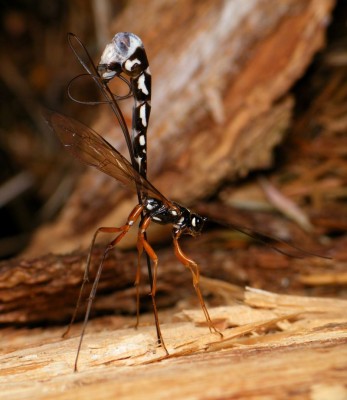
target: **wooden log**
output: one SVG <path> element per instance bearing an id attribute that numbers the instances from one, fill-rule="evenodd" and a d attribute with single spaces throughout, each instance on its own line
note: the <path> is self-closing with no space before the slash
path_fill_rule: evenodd
<path id="1" fill-rule="evenodd" d="M 160 0 L 146 1 L 145 11 L 141 1 L 132 1 L 113 24 L 110 36 L 125 27 L 142 37 L 148 52 L 153 78 L 153 90 L 152 113 L 149 132 L 149 177 L 166 196 L 188 205 L 213 192 L 221 181 L 243 175 L 253 168 L 263 168 L 271 164 L 272 149 L 282 138 L 291 114 L 292 100 L 286 93 L 308 66 L 315 52 L 322 47 L 333 0 L 287 0 L 277 3 L 267 0 L 257 0 L 253 2 L 177 1 L 170 0 L 163 5 Z M 27 253 L 38 255 L 44 251 L 72 251 L 78 244 L 86 247 L 96 226 L 123 223 L 128 212 L 136 202 L 135 198 L 122 191 L 116 182 L 95 171 L 88 171 L 82 178 L 75 192 L 57 221 L 39 230 Z M 109 138 L 113 137 L 114 119 L 105 111 L 98 117 L 95 128 Z M 123 141 L 119 132 L 116 141 L 116 147 L 125 152 Z M 127 121 L 131 118 L 131 106 L 124 110 Z"/>
<path id="2" fill-rule="evenodd" d="M 92 324 L 82 346 L 78 373 L 72 373 L 78 337 L 62 340 L 58 329 L 8 330 L 3 332 L 0 359 L 0 388 L 2 397 L 8 400 L 34 398 L 66 399 L 81 398 L 107 399 L 200 398 L 218 399 L 222 398 L 345 399 L 347 394 L 346 379 L 347 358 L 346 301 L 331 299 L 320 299 L 275 295 L 271 293 L 248 289 L 245 295 L 248 303 L 211 309 L 211 316 L 223 333 L 223 340 L 208 332 L 201 312 L 187 310 L 176 317 L 180 322 L 164 318 L 163 333 L 171 356 L 165 358 L 163 350 L 155 346 L 155 330 L 153 326 L 142 326 L 136 331 L 126 328 L 127 320 L 116 318 L 106 320 L 99 324 Z"/>
<path id="3" fill-rule="evenodd" d="M 288 257 L 278 253 L 269 247 L 250 245 L 245 240 L 226 231 L 208 233 L 196 240 L 188 240 L 181 242 L 185 252 L 198 263 L 202 275 L 201 284 L 203 292 L 212 305 L 230 304 L 232 298 L 240 299 L 239 288 L 230 293 L 230 283 L 242 287 L 247 285 L 280 293 L 295 294 L 310 296 L 328 296 L 343 297 L 347 280 L 345 271 L 346 241 L 336 241 L 335 261 L 308 255 L 303 258 Z M 33 325 L 55 323 L 63 324 L 69 321 L 74 311 L 82 281 L 87 253 L 83 251 L 65 255 L 57 255 L 51 254 L 33 259 L 17 259 L 0 263 L 0 325 Z M 136 252 L 115 250 L 110 254 L 105 263 L 97 294 L 93 304 L 92 315 L 129 314 L 136 315 L 136 294 L 134 284 L 135 274 Z M 157 292 L 157 303 L 160 313 L 178 303 L 200 307 L 193 288 L 190 272 L 177 261 L 170 247 L 157 250 L 159 261 Z M 146 268 L 143 262 L 140 291 L 142 311 L 151 310 L 151 306 Z M 88 297 L 104 247 L 99 245 L 93 252 L 90 282 L 85 288 L 84 299 Z M 82 320 L 85 310 L 84 300 L 77 318 Z M 228 282 L 228 290 L 225 289 L 224 282 Z M 288 247 L 287 251 L 296 251 Z"/>

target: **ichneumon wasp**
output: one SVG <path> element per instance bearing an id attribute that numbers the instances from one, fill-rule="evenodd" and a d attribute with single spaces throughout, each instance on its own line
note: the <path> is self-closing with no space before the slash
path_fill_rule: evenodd
<path id="1" fill-rule="evenodd" d="M 84 277 L 75 311 L 65 335 L 69 332 L 80 304 L 85 283 L 88 281 L 92 250 L 99 233 L 103 232 L 116 234 L 115 238 L 107 245 L 102 256 L 89 297 L 75 362 L 75 371 L 86 327 L 105 259 L 110 251 L 118 244 L 136 222 L 139 222 L 137 241 L 138 258 L 135 282 L 137 290 L 137 324 L 139 316 L 139 293 L 141 256 L 144 252 L 147 258 L 148 271 L 151 288 L 151 295 L 158 340 L 168 356 L 168 352 L 161 333 L 155 299 L 157 278 L 158 257 L 147 239 L 146 232 L 152 222 L 172 226 L 172 237 L 175 255 L 182 264 L 189 269 L 192 275 L 193 284 L 210 331 L 223 336 L 214 326 L 204 301 L 199 285 L 199 266 L 182 251 L 178 240 L 182 234 L 196 236 L 201 234 L 206 218 L 167 198 L 147 180 L 147 131 L 150 113 L 151 79 L 147 57 L 141 40 L 133 33 L 123 32 L 115 35 L 104 51 L 99 64 L 95 66 L 87 50 L 78 37 L 71 33 L 68 36 L 70 46 L 78 60 L 86 72 L 71 80 L 68 86 L 68 93 L 71 99 L 82 104 L 108 104 L 116 117 L 124 135 L 129 153 L 130 161 L 95 131 L 74 119 L 52 111 L 45 111 L 45 118 L 67 150 L 86 164 L 94 167 L 114 178 L 136 193 L 138 197 L 138 203 L 129 215 L 125 224 L 120 227 L 99 227 L 93 236 L 86 264 Z M 89 102 L 76 99 L 71 93 L 71 84 L 77 79 L 86 75 L 94 81 L 103 97 L 102 101 Z M 134 101 L 131 136 L 118 102 L 132 97 Z M 128 86 L 128 93 L 122 96 L 117 96 L 110 90 L 108 83 L 115 78 L 123 81 Z M 270 240 L 281 241 L 233 224 L 226 224 L 231 228 L 237 230 L 263 242 Z"/>
<path id="2" fill-rule="evenodd" d="M 137 239 L 138 261 L 135 283 L 137 289 L 140 282 L 140 265 L 141 255 L 145 252 L 153 264 L 153 276 L 150 267 L 151 294 L 159 342 L 168 355 L 161 333 L 155 301 L 158 261 L 158 257 L 146 238 L 146 230 L 151 222 L 173 225 L 172 234 L 175 254 L 178 260 L 191 271 L 194 287 L 210 330 L 222 336 L 212 323 L 199 286 L 199 266 L 183 252 L 179 244 L 179 238 L 183 233 L 195 236 L 200 234 L 206 218 L 192 212 L 187 208 L 166 198 L 146 179 L 147 167 L 147 129 L 150 112 L 151 80 L 147 58 L 142 42 L 137 36 L 131 33 L 123 32 L 115 35 L 111 43 L 106 46 L 99 65 L 95 67 L 88 52 L 80 40 L 73 34 L 68 35 L 69 43 L 77 58 L 87 72 L 71 80 L 67 91 L 73 100 L 86 104 L 95 104 L 106 103 L 110 105 L 118 120 L 126 140 L 130 156 L 131 163 L 95 131 L 74 119 L 52 111 L 45 111 L 45 118 L 66 149 L 83 162 L 98 169 L 116 179 L 138 194 L 138 203 L 128 217 L 126 224 L 120 227 L 101 227 L 95 232 L 87 260 L 84 278 L 76 308 L 67 332 L 74 320 L 80 303 L 84 285 L 88 278 L 92 249 L 98 234 L 102 232 L 118 234 L 106 247 L 99 265 L 89 298 L 75 363 L 76 371 L 78 358 L 85 330 L 105 259 L 110 250 L 124 237 L 131 227 L 140 219 Z M 70 91 L 71 82 L 84 75 L 90 76 L 97 85 L 105 100 L 100 102 L 85 102 L 73 98 Z M 131 96 L 134 98 L 132 133 L 131 137 L 117 102 Z M 115 96 L 108 87 L 108 82 L 114 78 L 120 78 L 129 86 L 129 92 L 124 96 Z M 77 53 L 76 44 L 83 50 L 87 62 Z M 139 304 L 139 294 L 137 294 L 137 304 Z"/>

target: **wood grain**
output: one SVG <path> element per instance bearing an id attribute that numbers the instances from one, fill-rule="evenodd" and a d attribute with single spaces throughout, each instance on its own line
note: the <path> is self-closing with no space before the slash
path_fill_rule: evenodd
<path id="1" fill-rule="evenodd" d="M 211 309 L 211 316 L 225 336 L 221 341 L 215 334 L 210 334 L 204 325 L 202 311 L 189 310 L 177 315 L 174 322 L 167 318 L 163 326 L 163 332 L 171 357 L 165 357 L 161 349 L 155 347 L 155 326 L 142 326 L 137 330 L 123 328 L 130 321 L 114 318 L 91 324 L 82 348 L 78 373 L 72 373 L 78 337 L 64 340 L 60 339 L 61 329 L 8 330 L 4 332 L 0 360 L 0 386 L 2 398 L 11 399 L 43 398 L 62 399 L 82 398 L 107 399 L 153 399 L 172 398 L 212 399 L 229 398 L 256 399 L 345 399 L 347 392 L 346 378 L 347 358 L 347 336 L 346 301 L 339 300 L 336 304 L 328 299 L 304 299 L 300 297 L 284 296 L 248 289 L 245 295 L 247 303 Z"/>

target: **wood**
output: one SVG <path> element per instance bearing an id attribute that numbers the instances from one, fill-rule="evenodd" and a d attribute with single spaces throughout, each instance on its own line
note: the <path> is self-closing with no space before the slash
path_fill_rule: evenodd
<path id="1" fill-rule="evenodd" d="M 222 180 L 233 179 L 255 168 L 264 168 L 271 165 L 273 147 L 281 141 L 290 118 L 293 101 L 286 93 L 306 69 L 316 51 L 322 47 L 327 23 L 334 0 L 285 0 L 279 3 L 268 0 L 257 0 L 253 2 L 231 2 L 172 0 L 163 3 L 159 0 L 147 1 L 145 14 L 142 2 L 138 0 L 130 3 L 114 22 L 110 36 L 126 27 L 140 36 L 145 44 L 150 62 L 153 79 L 152 115 L 149 130 L 149 177 L 167 197 L 189 205 L 193 204 L 196 200 L 212 193 Z M 137 200 L 120 189 L 118 183 L 94 171 L 89 171 L 82 177 L 79 185 L 57 221 L 39 230 L 26 254 L 37 255 L 44 251 L 65 252 L 75 250 L 77 237 L 80 246 L 87 247 L 93 232 L 97 226 L 122 225 L 127 214 Z M 114 119 L 104 108 L 95 124 L 96 130 L 112 139 L 120 150 L 125 152 L 122 134 L 114 135 Z M 127 120 L 131 119 L 131 106 L 125 110 Z"/>
<path id="2" fill-rule="evenodd" d="M 246 251 L 247 239 L 231 236 L 230 231 L 214 231 L 210 233 L 206 232 L 200 238 L 183 240 L 182 247 L 187 255 L 199 264 L 201 274 L 206 278 L 201 283 L 203 291 L 214 305 L 229 304 L 231 298 L 241 298 L 238 290 L 230 292 L 230 283 L 242 286 L 248 285 L 280 293 L 295 294 L 310 296 L 344 296 L 346 281 L 346 240 L 336 241 L 333 251 L 334 260 L 305 255 L 299 253 L 299 258 L 285 256 L 276 252 L 272 248 L 258 244 L 250 245 Z M 69 321 L 74 310 L 82 280 L 87 255 L 84 251 L 66 255 L 57 255 L 51 254 L 34 259 L 16 259 L 0 263 L 0 324 L 12 324 L 19 325 L 58 323 L 63 324 Z M 117 313 L 136 314 L 136 294 L 134 285 L 137 255 L 136 251 L 123 252 L 115 248 L 106 260 L 98 290 L 93 306 L 92 316 Z M 192 285 L 191 273 L 175 258 L 173 247 L 160 249 L 154 248 L 159 258 L 157 292 L 157 304 L 160 313 L 168 307 L 184 302 L 185 307 L 200 307 Z M 143 262 L 140 290 L 142 311 L 151 310 L 151 305 L 146 267 Z M 84 299 L 88 297 L 96 270 L 104 250 L 104 246 L 97 246 L 93 253 L 91 268 L 90 283 L 86 286 Z M 85 309 L 81 307 L 79 319 L 83 318 Z M 224 286 L 223 281 L 229 282 L 227 292 Z M 289 247 L 285 250 L 295 253 L 295 249 Z"/>
<path id="3" fill-rule="evenodd" d="M 129 321 L 116 318 L 90 324 L 80 355 L 79 372 L 73 374 L 73 366 L 78 337 L 61 340 L 61 329 L 7 330 L 2 335 L 5 346 L 1 347 L 0 366 L 0 388 L 3 398 L 20 400 L 30 398 L 71 399 L 75 398 L 114 399 L 208 398 L 212 399 L 229 398 L 266 399 L 270 398 L 293 399 L 345 399 L 347 395 L 346 377 L 347 359 L 347 334 L 346 301 L 333 299 L 306 298 L 278 295 L 249 288 L 244 295 L 245 303 L 232 306 L 211 309 L 211 316 L 225 337 L 220 341 L 217 334 L 209 334 L 201 311 L 187 310 L 177 316 L 174 322 L 164 317 L 163 333 L 171 356 L 163 359 L 164 352 L 159 348 L 155 348 L 155 326 L 141 326 L 137 331 L 123 327 Z M 79 331 L 75 326 L 74 335 Z"/>

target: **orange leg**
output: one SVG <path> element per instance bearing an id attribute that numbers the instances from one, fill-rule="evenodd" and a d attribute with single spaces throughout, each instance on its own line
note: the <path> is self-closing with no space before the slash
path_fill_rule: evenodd
<path id="1" fill-rule="evenodd" d="M 187 257 L 183 252 L 178 242 L 179 236 L 174 236 L 173 240 L 174 246 L 175 254 L 178 260 L 186 267 L 191 271 L 193 279 L 193 285 L 199 300 L 202 309 L 209 327 L 210 331 L 219 334 L 222 338 L 223 336 L 213 324 L 206 306 L 200 289 L 199 282 L 199 274 L 200 276 L 199 268 L 196 262 Z"/>
<path id="2" fill-rule="evenodd" d="M 89 274 L 91 259 L 92 251 L 95 244 L 96 239 L 99 233 L 115 233 L 122 232 L 109 244 L 113 246 L 121 240 L 128 231 L 133 223 L 137 220 L 143 208 L 142 206 L 138 205 L 132 211 L 128 218 L 127 224 L 119 228 L 113 227 L 102 227 L 98 228 L 94 234 L 90 247 L 86 263 L 83 279 L 78 298 L 74 312 L 70 322 L 67 329 L 62 336 L 65 338 L 68 335 L 72 325 L 74 322 L 79 308 L 83 293 L 85 285 L 89 280 Z"/>
<path id="3" fill-rule="evenodd" d="M 156 254 L 153 249 L 145 238 L 144 235 L 151 221 L 150 217 L 149 216 L 144 218 L 139 229 L 138 235 L 137 246 L 139 257 L 139 261 L 144 249 L 148 255 L 153 262 L 154 264 L 153 279 L 152 286 L 151 295 L 155 296 L 156 292 L 157 276 L 158 258 Z"/>
<path id="4" fill-rule="evenodd" d="M 135 328 L 137 329 L 139 325 L 140 311 L 140 296 L 139 289 L 141 277 L 141 258 L 143 251 L 143 245 L 138 240 L 137 242 L 138 257 L 137 264 L 136 275 L 134 284 L 136 288 L 136 323 Z"/>
<path id="5" fill-rule="evenodd" d="M 130 214 L 126 224 L 121 227 L 103 227 L 98 229 L 95 233 L 93 237 L 86 264 L 84 276 L 77 303 L 72 319 L 67 330 L 63 336 L 65 337 L 68 333 L 75 318 L 80 304 L 84 287 L 89 278 L 89 274 L 91 259 L 91 255 L 98 234 L 102 232 L 111 233 L 119 233 L 107 246 L 104 252 L 100 263 L 97 272 L 90 294 L 88 298 L 88 302 L 81 334 L 75 362 L 75 372 L 77 369 L 77 364 L 80 350 L 82 343 L 92 304 L 95 295 L 105 259 L 110 250 L 113 249 L 116 244 L 119 243 L 139 217 L 143 210 L 143 205 L 137 205 Z"/>
<path id="6" fill-rule="evenodd" d="M 79 308 L 83 293 L 84 289 L 86 283 L 89 282 L 89 275 L 92 251 L 97 237 L 99 233 L 114 233 L 119 232 L 119 228 L 107 227 L 99 227 L 94 234 L 89 250 L 85 268 L 84 273 L 82 284 L 80 289 L 78 298 L 75 309 L 70 322 L 67 329 L 63 334 L 62 336 L 63 338 L 67 337 L 74 322 Z"/>
<path id="7" fill-rule="evenodd" d="M 145 251 L 154 264 L 153 278 L 150 295 L 152 299 L 152 303 L 157 331 L 159 338 L 159 342 L 162 346 L 167 355 L 169 354 L 164 342 L 160 328 L 158 313 L 156 305 L 155 299 L 157 280 L 158 258 L 156 254 L 153 249 L 148 242 L 145 237 L 145 233 L 152 219 L 148 216 L 143 219 L 139 228 L 138 235 L 137 243 L 138 255 L 138 270 L 137 277 L 140 273 L 140 259 L 144 249 Z"/>

